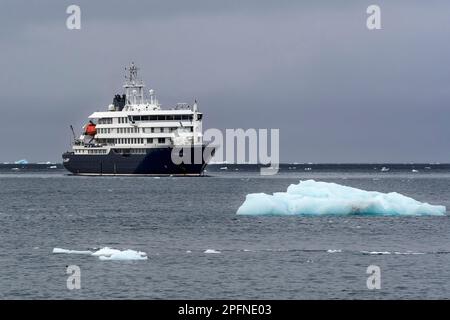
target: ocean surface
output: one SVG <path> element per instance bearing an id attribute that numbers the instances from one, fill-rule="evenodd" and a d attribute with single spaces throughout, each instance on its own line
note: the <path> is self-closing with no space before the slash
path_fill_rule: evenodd
<path id="1" fill-rule="evenodd" d="M 260 176 L 256 167 L 225 165 L 209 166 L 206 177 L 83 177 L 71 176 L 59 166 L 41 165 L 0 165 L 0 298 L 5 299 L 329 299 L 421 299 L 450 298 L 450 221 L 449 216 L 380 216 L 242 216 L 235 214 L 248 193 L 285 191 L 289 185 L 306 179 L 333 182 L 366 190 L 385 192 L 395 191 L 421 201 L 450 207 L 450 165 L 429 164 L 367 165 L 331 165 L 285 164 L 277 176 Z M 52 249 L 91 250 L 104 247 L 145 251 L 149 259 L 141 261 L 103 261 L 94 256 L 75 254 L 53 254 Z M 381 289 L 369 290 L 366 286 L 368 265 L 380 266 L 381 273 Z M 70 265 L 80 266 L 81 289 L 68 290 L 66 268 Z M 391 169 L 385 173 L 379 170 L 384 166 Z"/>

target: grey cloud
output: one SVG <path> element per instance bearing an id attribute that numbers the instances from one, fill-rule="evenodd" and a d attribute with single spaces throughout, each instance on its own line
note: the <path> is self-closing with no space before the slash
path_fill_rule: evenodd
<path id="1" fill-rule="evenodd" d="M 73 1 L 6 1 L 2 6 L 0 39 L 2 43 L 0 85 L 2 99 L 0 125 L 0 162 L 22 158 L 33 160 L 59 160 L 60 154 L 66 149 L 70 136 L 68 125 L 73 124 L 79 128 L 91 112 L 104 108 L 121 88 L 124 67 L 133 60 L 141 67 L 141 74 L 148 86 L 157 90 L 158 97 L 165 106 L 198 98 L 205 115 L 205 127 L 230 128 L 280 128 L 282 161 L 345 162 L 400 161 L 448 161 L 450 154 L 447 141 L 450 131 L 446 123 L 450 116 L 450 46 L 447 40 L 450 34 L 450 2 L 434 1 L 432 6 L 419 1 L 381 1 L 383 30 L 370 32 L 365 28 L 366 8 L 372 1 L 321 2 L 283 1 L 76 1 L 82 8 L 82 31 L 70 31 L 65 28 L 65 8 Z M 16 130 L 18 122 L 22 130 Z"/>

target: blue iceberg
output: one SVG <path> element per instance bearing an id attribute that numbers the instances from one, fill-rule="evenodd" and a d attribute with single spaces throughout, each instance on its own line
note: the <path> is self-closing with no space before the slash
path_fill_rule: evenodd
<path id="1" fill-rule="evenodd" d="M 286 192 L 278 192 L 271 195 L 260 193 L 248 194 L 244 202 L 237 211 L 237 215 L 385 215 L 390 216 L 399 215 L 403 216 L 408 215 L 432 215 L 441 216 L 446 214 L 446 207 L 439 205 L 432 205 L 420 202 L 411 198 L 395 192 L 385 193 L 361 190 L 356 188 L 340 185 L 335 183 L 319 182 L 312 180 L 306 180 L 289 186 Z"/>
<path id="2" fill-rule="evenodd" d="M 15 161 L 15 164 L 20 164 L 24 165 L 28 164 L 28 161 L 26 159 L 22 159 L 22 160 Z"/>

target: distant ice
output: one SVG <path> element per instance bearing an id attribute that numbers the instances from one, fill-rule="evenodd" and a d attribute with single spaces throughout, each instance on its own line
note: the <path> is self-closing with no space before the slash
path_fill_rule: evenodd
<path id="1" fill-rule="evenodd" d="M 389 255 L 392 253 L 388 251 L 363 251 L 360 253 L 371 255 Z"/>
<path id="2" fill-rule="evenodd" d="M 92 255 L 93 253 L 93 252 L 88 250 L 84 251 L 75 250 L 71 250 L 59 248 L 54 248 L 53 251 L 54 254 L 83 254 Z"/>
<path id="3" fill-rule="evenodd" d="M 208 249 L 204 251 L 204 253 L 209 254 L 219 254 L 222 252 L 212 249 Z"/>
<path id="4" fill-rule="evenodd" d="M 445 215 L 446 210 L 445 206 L 423 203 L 395 192 L 388 193 L 384 193 L 373 191 L 367 191 L 341 185 L 335 183 L 319 182 L 312 180 L 300 181 L 300 184 L 293 184 L 288 187 L 287 192 L 278 192 L 271 195 L 260 193 L 248 194 L 244 202 L 237 210 L 237 214 L 242 215 Z"/>
<path id="5" fill-rule="evenodd" d="M 100 255 L 99 258 L 101 260 L 147 260 L 147 256 L 145 252 L 136 251 L 132 250 L 126 250 L 122 251 L 118 250 L 118 252 L 115 252 L 109 255 Z"/>
<path id="6" fill-rule="evenodd" d="M 61 248 L 54 248 L 53 251 L 54 254 L 84 254 L 99 257 L 100 260 L 147 260 L 147 255 L 145 252 L 130 250 L 131 249 L 124 250 L 120 250 L 107 247 L 103 248 L 93 252 L 89 250 L 83 251 L 63 249 Z"/>
<path id="7" fill-rule="evenodd" d="M 343 251 L 339 249 L 330 249 L 326 251 L 328 252 L 326 253 L 340 253 Z"/>
<path id="8" fill-rule="evenodd" d="M 98 250 L 91 254 L 94 256 L 110 256 L 114 254 L 120 253 L 121 251 L 121 250 L 109 248 L 110 247 L 105 247 L 103 248 Z"/>
<path id="9" fill-rule="evenodd" d="M 22 159 L 17 161 L 13 162 L 16 164 L 28 164 L 28 161 L 26 159 Z"/>

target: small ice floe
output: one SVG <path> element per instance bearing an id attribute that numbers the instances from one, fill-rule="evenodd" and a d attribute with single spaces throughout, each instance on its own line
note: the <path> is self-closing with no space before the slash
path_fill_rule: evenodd
<path id="1" fill-rule="evenodd" d="M 228 167 L 226 166 L 224 167 L 220 167 L 220 170 L 228 170 Z"/>
<path id="2" fill-rule="evenodd" d="M 383 172 L 387 172 L 391 169 L 383 166 L 380 171 Z"/>
<path id="3" fill-rule="evenodd" d="M 97 257 L 104 256 L 110 256 L 114 254 L 120 253 L 122 251 L 120 250 L 107 247 L 105 247 L 103 248 L 98 250 L 92 253 L 93 256 L 99 256 Z"/>
<path id="4" fill-rule="evenodd" d="M 203 252 L 206 254 L 220 254 L 221 252 L 217 250 L 212 249 L 208 249 Z"/>
<path id="5" fill-rule="evenodd" d="M 415 169 L 412 169 L 411 172 L 414 173 L 418 173 L 419 171 Z"/>
<path id="6" fill-rule="evenodd" d="M 54 248 L 52 252 L 55 254 L 79 254 L 92 255 L 93 253 L 92 251 L 88 250 L 83 251 L 79 250 L 71 250 L 59 248 Z"/>
<path id="7" fill-rule="evenodd" d="M 49 169 L 57 169 L 57 166 L 55 165 L 51 166 L 50 165 Z"/>
<path id="8" fill-rule="evenodd" d="M 144 252 L 127 249 L 128 250 L 120 250 L 107 247 L 94 251 L 86 250 L 87 251 L 71 250 L 59 248 L 54 248 L 53 251 L 54 254 L 84 254 L 99 257 L 100 260 L 147 260 L 147 254 Z"/>
<path id="9" fill-rule="evenodd" d="M 420 252 L 407 251 L 405 252 L 394 252 L 394 254 L 399 255 L 422 255 L 426 253 Z"/>
<path id="10" fill-rule="evenodd" d="M 147 260 L 147 256 L 145 252 L 136 251 L 128 249 L 128 250 L 121 251 L 115 252 L 109 255 L 100 255 L 99 258 L 101 260 Z"/>
<path id="11" fill-rule="evenodd" d="M 388 251 L 361 251 L 362 254 L 371 255 L 389 255 L 392 253 Z"/>
<path id="12" fill-rule="evenodd" d="M 340 253 L 343 251 L 340 249 L 329 249 L 328 248 L 327 253 Z"/>
<path id="13" fill-rule="evenodd" d="M 304 168 L 304 171 L 312 171 L 312 168 L 311 167 L 308 167 Z"/>
<path id="14" fill-rule="evenodd" d="M 186 253 L 192 253 L 192 251 L 191 250 L 187 250 Z"/>
<path id="15" fill-rule="evenodd" d="M 10 170 L 14 171 L 19 171 L 20 169 L 16 167 L 15 167 Z"/>
<path id="16" fill-rule="evenodd" d="M 426 167 L 424 167 L 424 169 L 429 170 L 432 168 L 428 166 Z"/>
<path id="17" fill-rule="evenodd" d="M 248 194 L 244 202 L 237 210 L 237 214 L 242 215 L 388 215 L 392 216 L 399 215 L 445 215 L 446 210 L 445 206 L 423 203 L 411 198 L 395 192 L 388 193 L 384 193 L 373 191 L 367 191 L 334 183 L 321 182 L 317 182 L 313 180 L 302 181 L 298 184 L 293 184 L 288 187 L 286 192 L 277 192 L 271 195 L 260 193 Z"/>

